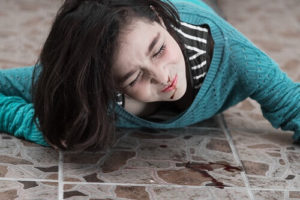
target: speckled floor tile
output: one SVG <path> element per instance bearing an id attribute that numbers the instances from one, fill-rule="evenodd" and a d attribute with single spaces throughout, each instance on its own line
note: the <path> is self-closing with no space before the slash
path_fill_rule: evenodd
<path id="1" fill-rule="evenodd" d="M 207 188 L 201 187 L 197 188 L 177 187 L 164 187 L 142 186 L 123 186 L 118 185 L 114 186 L 92 185 L 88 184 L 82 185 L 71 185 L 67 184 L 69 185 L 65 185 L 64 200 L 76 200 L 101 199 L 112 200 L 110 199 L 119 200 L 129 199 L 144 200 L 170 200 L 168 199 L 177 200 L 214 200 L 218 199 L 227 200 L 248 200 L 249 198 L 245 189 L 229 189 Z"/>
<path id="2" fill-rule="evenodd" d="M 284 197 L 284 192 L 282 191 L 252 191 L 256 200 L 282 200 L 286 199 Z"/>
<path id="3" fill-rule="evenodd" d="M 299 200 L 300 198 L 300 191 L 289 191 L 288 194 L 289 199 L 292 200 L 297 200 L 295 199 Z"/>
<path id="4" fill-rule="evenodd" d="M 42 147 L 39 145 L 22 140 L 16 138 L 7 134 L 0 134 L 0 177 L 11 178 L 25 178 L 46 179 L 57 180 L 58 166 L 58 152 L 50 148 L 46 147 Z"/>
<path id="5" fill-rule="evenodd" d="M 300 190 L 300 146 L 298 145 L 292 144 L 291 133 L 280 134 L 271 132 L 263 132 L 257 133 L 249 131 L 240 131 L 232 130 L 231 132 L 236 147 L 249 181 L 250 187 L 255 188 L 261 188 L 281 190 L 288 189 Z"/>
<path id="6" fill-rule="evenodd" d="M 123 183 L 148 184 L 163 184 L 167 185 L 172 184 L 180 185 L 207 186 L 228 187 L 239 186 L 243 187 L 244 185 L 240 175 L 241 169 L 235 161 L 228 143 L 223 133 L 216 130 L 212 130 L 196 128 L 190 128 L 167 131 L 162 131 L 156 134 L 143 131 L 133 131 L 123 136 L 114 147 L 108 152 L 91 153 L 87 152 L 81 154 L 69 152 L 64 152 L 64 181 L 100 182 Z"/>
<path id="7" fill-rule="evenodd" d="M 8 181 L 0 180 L 0 199 L 3 200 L 42 200 L 40 199 L 47 200 L 57 200 L 58 198 L 58 190 L 57 183 L 53 182 L 47 182 L 25 181 Z"/>
<path id="8" fill-rule="evenodd" d="M 166 188 L 154 188 L 153 190 L 155 199 L 160 200 L 172 199 L 177 200 L 183 200 L 181 199 L 190 200 L 214 200 L 218 199 L 223 200 L 250 200 L 245 189 L 229 189 L 207 188 L 201 188 L 197 189 L 185 188 L 178 188 L 174 189 Z"/>
<path id="9" fill-rule="evenodd" d="M 277 191 L 259 190 L 252 190 L 254 197 L 257 200 L 299 200 L 300 198 L 300 192 L 298 191 Z"/>
<path id="10" fill-rule="evenodd" d="M 116 194 L 118 193 L 116 186 L 109 186 L 97 185 L 83 184 L 85 185 L 79 184 L 65 184 L 64 186 L 64 190 L 63 199 L 69 200 L 73 200 L 98 199 L 118 199 Z M 132 186 L 131 193 L 136 195 L 134 196 L 139 198 L 141 194 L 144 189 L 144 187 L 137 188 L 133 187 Z"/>

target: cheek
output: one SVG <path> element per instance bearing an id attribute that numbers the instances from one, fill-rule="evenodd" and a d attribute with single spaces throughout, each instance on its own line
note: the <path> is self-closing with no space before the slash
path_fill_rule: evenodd
<path id="1" fill-rule="evenodd" d="M 181 60 L 181 51 L 177 45 L 173 43 L 174 44 L 169 45 L 169 47 L 168 49 L 165 53 L 165 58 L 169 64 L 178 64 Z"/>
<path id="2" fill-rule="evenodd" d="M 125 91 L 126 94 L 135 99 L 139 101 L 143 101 L 144 102 L 148 101 L 151 96 L 150 91 L 149 84 L 148 84 L 145 82 L 139 82 L 135 87 L 127 91 Z"/>

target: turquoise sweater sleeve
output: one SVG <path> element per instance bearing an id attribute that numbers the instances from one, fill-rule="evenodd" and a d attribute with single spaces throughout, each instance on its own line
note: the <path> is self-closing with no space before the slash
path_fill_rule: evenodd
<path id="1" fill-rule="evenodd" d="M 31 87 L 32 73 L 33 67 L 20 67 L 22 68 L 2 69 L 0 71 L 0 132 L 5 132 L 13 135 L 20 138 L 25 138 L 26 140 L 34 142 L 45 146 L 49 146 L 45 140 L 41 132 L 37 128 L 33 121 L 34 110 L 33 106 L 31 102 Z"/>
<path id="2" fill-rule="evenodd" d="M 33 121 L 34 109 L 32 103 L 27 103 L 23 98 L 16 96 L 6 96 L 0 93 L 0 131 L 8 133 L 20 138 L 24 138 L 29 141 L 31 141 L 44 146 L 49 146 L 45 140 L 41 132 L 37 128 Z"/>
<path id="3" fill-rule="evenodd" d="M 169 0 L 170 2 L 174 4 L 183 2 L 183 3 L 187 4 L 191 4 L 191 6 L 195 6 L 196 5 L 201 7 L 208 11 L 216 14 L 216 12 L 207 4 L 201 0 Z"/>
<path id="4" fill-rule="evenodd" d="M 293 140 L 300 141 L 300 83 L 293 82 L 283 71 L 281 71 L 277 63 L 271 59 L 268 55 L 257 48 L 250 42 L 241 42 L 236 40 L 230 43 L 230 48 L 231 54 L 230 61 L 239 75 L 239 82 L 244 89 L 244 92 L 248 94 L 253 99 L 257 101 L 261 105 L 261 109 L 264 117 L 270 121 L 275 128 L 281 128 L 284 130 L 289 130 L 294 131 Z"/>
<path id="5" fill-rule="evenodd" d="M 30 102 L 32 101 L 31 90 L 31 86 L 32 74 L 34 67 L 35 66 L 27 66 L 25 67 L 21 67 L 6 69 L 0 69 L 0 93 L 1 93 L 7 96 L 18 96 L 23 98 L 26 102 Z"/>

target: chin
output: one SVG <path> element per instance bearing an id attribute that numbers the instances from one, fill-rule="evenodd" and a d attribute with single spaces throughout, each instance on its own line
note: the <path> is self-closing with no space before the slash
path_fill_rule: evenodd
<path id="1" fill-rule="evenodd" d="M 177 101 L 184 97 L 185 91 L 184 92 L 179 90 L 178 92 L 177 90 L 173 98 L 170 98 L 169 101 Z"/>
<path id="2" fill-rule="evenodd" d="M 179 95 L 181 96 L 174 96 L 173 100 L 172 98 L 171 100 L 173 101 L 177 101 L 183 98 L 184 95 Z"/>

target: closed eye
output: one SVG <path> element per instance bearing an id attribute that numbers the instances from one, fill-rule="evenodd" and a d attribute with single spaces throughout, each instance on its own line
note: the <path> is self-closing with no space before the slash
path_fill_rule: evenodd
<path id="1" fill-rule="evenodd" d="M 137 76 L 129 85 L 131 87 L 133 87 L 139 79 L 141 77 L 142 73 L 141 71 L 140 71 Z"/>
<path id="2" fill-rule="evenodd" d="M 159 50 L 159 51 L 154 54 L 153 57 L 154 58 L 158 57 L 163 53 L 166 48 L 166 46 L 164 43 Z"/>

